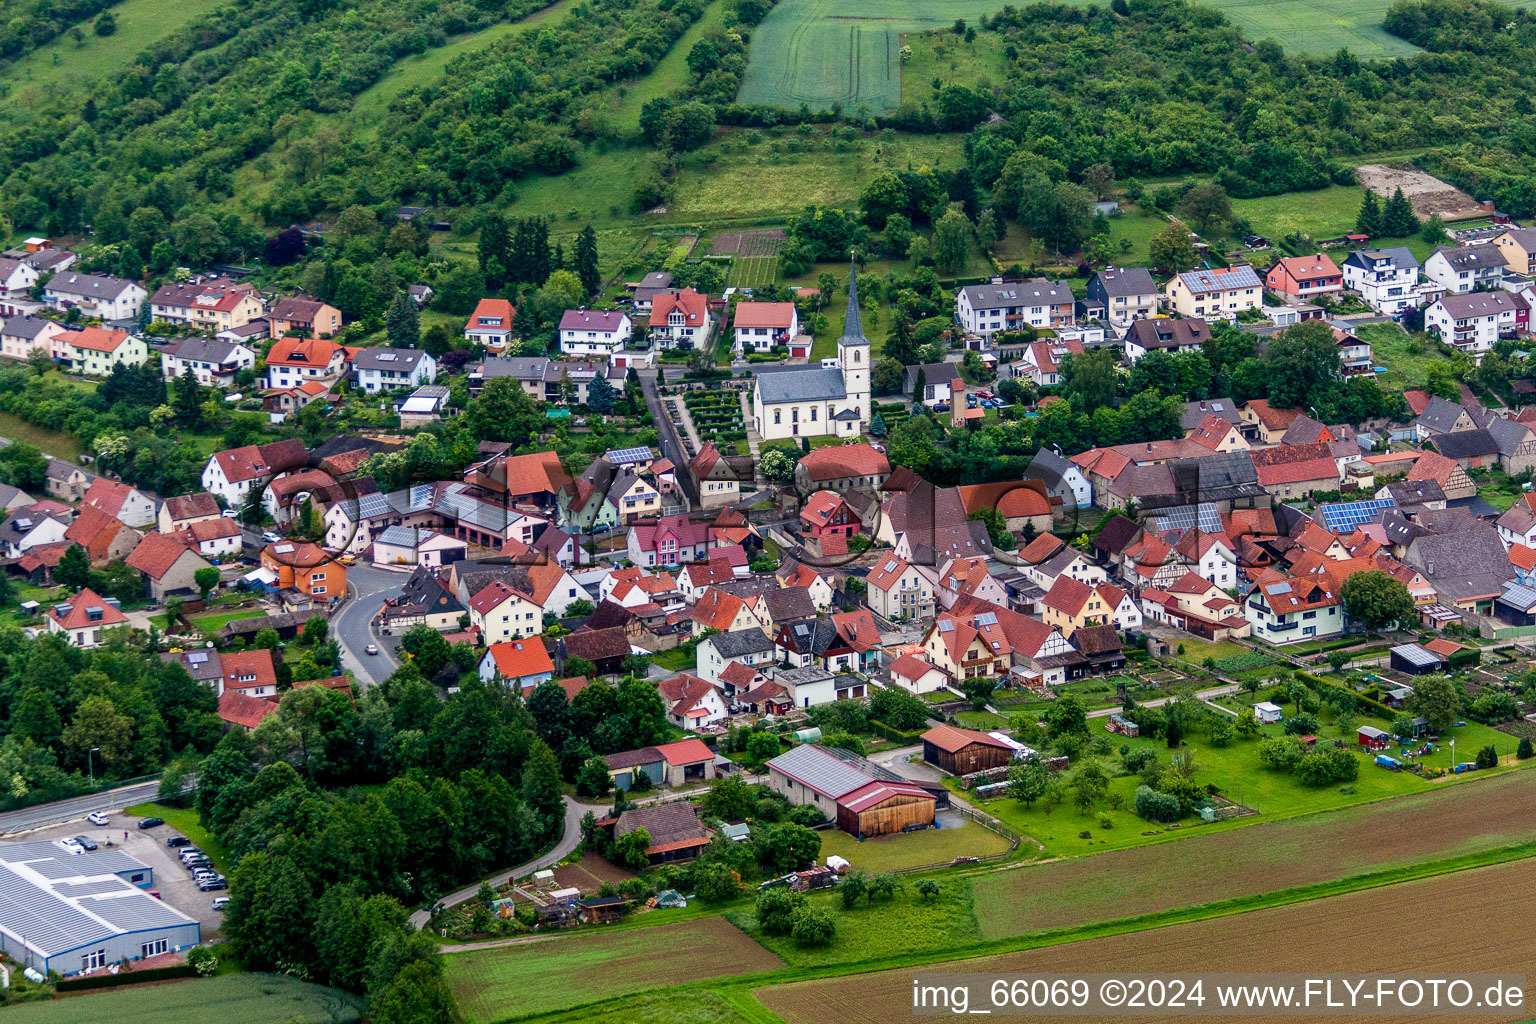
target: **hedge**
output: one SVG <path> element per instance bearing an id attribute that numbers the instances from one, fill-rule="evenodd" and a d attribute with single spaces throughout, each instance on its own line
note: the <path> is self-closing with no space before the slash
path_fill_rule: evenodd
<path id="1" fill-rule="evenodd" d="M 164 967 L 120 972 L 116 974 L 104 972 L 76 978 L 66 978 L 56 982 L 55 989 L 60 992 L 79 991 L 197 976 L 197 971 L 191 964 L 182 963 Z"/>
<path id="2" fill-rule="evenodd" d="M 871 731 L 887 740 L 903 744 L 913 744 L 920 741 L 923 733 L 927 730 L 904 732 L 875 719 L 869 719 L 868 724 Z"/>
<path id="3" fill-rule="evenodd" d="M 1337 686 L 1309 673 L 1297 671 L 1295 677 L 1313 687 L 1326 700 L 1328 693 L 1345 693 L 1354 698 L 1358 705 L 1371 712 L 1374 717 L 1383 718 L 1389 722 L 1395 719 L 1401 712 L 1388 706 L 1354 691 Z"/>

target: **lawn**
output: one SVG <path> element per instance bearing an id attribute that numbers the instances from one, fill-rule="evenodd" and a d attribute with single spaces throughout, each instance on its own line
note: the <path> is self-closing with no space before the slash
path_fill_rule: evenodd
<path id="1" fill-rule="evenodd" d="M 609 929 L 591 928 L 552 941 L 489 948 L 447 957 L 444 971 L 464 1018 L 478 1024 L 546 1012 L 657 987 L 767 970 L 781 966 L 781 960 L 721 917 L 710 917 L 652 928 Z"/>
<path id="2" fill-rule="evenodd" d="M 1176 653 L 1175 657 L 1187 663 L 1199 665 L 1208 657 L 1218 660 L 1231 656 L 1248 652 L 1248 648 L 1232 642 L 1210 643 L 1190 638 L 1180 640 L 1174 651 L 1181 647 L 1184 653 Z"/>
<path id="3" fill-rule="evenodd" d="M 1364 192 L 1360 186 L 1332 186 L 1319 190 L 1247 199 L 1233 199 L 1232 207 L 1238 217 L 1247 219 L 1255 232 L 1276 241 L 1289 234 L 1300 231 L 1316 239 L 1335 237 L 1353 230 Z"/>
<path id="4" fill-rule="evenodd" d="M 1385 387 L 1399 391 L 1414 387 L 1422 387 L 1427 380 L 1428 366 L 1444 359 L 1439 343 L 1422 334 L 1408 335 L 1396 323 L 1379 323 L 1360 326 L 1357 331 L 1359 337 L 1371 343 L 1373 364 L 1386 368 L 1388 372 L 1378 376 L 1378 381 Z"/>
<path id="5" fill-rule="evenodd" d="M 831 911 L 836 919 L 836 937 L 830 948 L 809 950 L 798 947 L 791 938 L 766 936 L 758 932 L 750 903 L 725 915 L 791 966 L 808 966 L 855 962 L 882 956 L 956 948 L 976 942 L 981 937 L 969 879 L 939 877 L 940 893 L 928 902 L 915 891 L 915 879 L 904 879 L 898 892 L 888 900 L 876 900 L 872 908 L 865 899 L 852 910 L 844 909 L 838 892 L 811 894 L 808 901 Z"/>
<path id="6" fill-rule="evenodd" d="M 10 413 L 0 412 L 0 436 L 36 447 L 50 455 L 70 461 L 78 461 L 82 449 L 78 441 L 70 434 L 52 431 L 31 424 Z"/>
<path id="7" fill-rule="evenodd" d="M 159 817 L 165 820 L 168 826 L 192 840 L 194 846 L 207 853 L 218 871 L 226 875 L 233 866 L 221 845 L 201 824 L 197 811 L 156 803 L 145 803 L 128 807 L 125 813 L 135 817 Z"/>
<path id="8" fill-rule="evenodd" d="M 7 1024 L 98 1024 L 103 1021 L 144 1020 L 174 1021 L 179 1024 L 347 1024 L 361 1019 L 362 1000 L 352 994 L 279 975 L 243 973 L 164 984 L 141 985 L 112 992 L 88 994 L 16 1006 L 6 1010 Z"/>
<path id="9" fill-rule="evenodd" d="M 207 636 L 213 637 L 218 629 L 232 621 L 262 617 L 268 613 L 259 608 L 245 608 L 202 616 L 191 620 L 191 624 L 198 628 Z"/>
<path id="10" fill-rule="evenodd" d="M 842 856 L 856 869 L 874 872 L 913 868 L 945 863 L 961 856 L 988 856 L 1008 851 L 1009 840 L 968 820 L 960 826 L 903 833 L 860 841 L 840 829 L 832 828 L 821 831 L 822 844 L 819 858 L 824 862 L 829 856 Z"/>

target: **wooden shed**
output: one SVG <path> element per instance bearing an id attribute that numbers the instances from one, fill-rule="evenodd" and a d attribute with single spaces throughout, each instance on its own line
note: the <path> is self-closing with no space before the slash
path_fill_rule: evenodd
<path id="1" fill-rule="evenodd" d="M 1005 741 L 984 732 L 947 725 L 940 725 L 930 729 L 922 735 L 924 760 L 953 775 L 963 775 L 978 771 L 1005 766 L 1014 756 L 1015 748 Z"/>
<path id="2" fill-rule="evenodd" d="M 936 804 L 935 796 L 925 790 L 910 783 L 900 782 L 875 781 L 837 799 L 837 823 L 840 828 L 856 836 L 869 837 L 899 832 L 911 826 L 928 826 L 933 824 Z"/>

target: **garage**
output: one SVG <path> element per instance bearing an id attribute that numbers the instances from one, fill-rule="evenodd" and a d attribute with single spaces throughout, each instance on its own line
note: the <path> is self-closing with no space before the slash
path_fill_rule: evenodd
<path id="1" fill-rule="evenodd" d="M 861 838 L 865 838 L 899 832 L 908 827 L 922 827 L 933 825 L 936 803 L 934 795 L 912 784 L 903 782 L 874 781 L 839 798 L 837 802 L 837 824 L 843 830 Z"/>

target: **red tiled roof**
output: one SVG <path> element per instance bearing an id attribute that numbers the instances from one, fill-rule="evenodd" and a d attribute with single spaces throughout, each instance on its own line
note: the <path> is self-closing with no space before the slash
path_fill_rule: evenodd
<path id="1" fill-rule="evenodd" d="M 831 618 L 839 633 L 854 650 L 862 653 L 881 645 L 881 636 L 870 611 L 864 607 L 856 610 L 833 614 Z"/>
<path id="2" fill-rule="evenodd" d="M 1246 405 L 1246 409 L 1254 414 L 1259 421 L 1269 430 L 1283 430 L 1289 427 L 1301 412 L 1299 409 L 1278 409 L 1271 407 L 1267 399 L 1252 399 Z"/>
<path id="3" fill-rule="evenodd" d="M 230 483 L 240 483 L 305 465 L 307 452 L 301 440 L 294 438 L 259 446 L 252 445 L 215 453 L 213 457 Z"/>
<path id="4" fill-rule="evenodd" d="M 117 516 L 133 490 L 129 485 L 98 476 L 92 482 L 81 499 L 83 504 L 99 509 L 111 516 Z"/>
<path id="5" fill-rule="evenodd" d="M 126 564 L 153 579 L 160 581 L 182 555 L 188 554 L 189 550 L 181 538 L 171 535 L 151 533 L 144 538 L 125 559 Z M 191 553 L 194 558 L 200 557 Z"/>
<path id="6" fill-rule="evenodd" d="M 652 328 L 667 326 L 668 318 L 672 312 L 677 311 L 684 315 L 684 326 L 699 327 L 707 322 L 708 310 L 708 298 L 690 287 L 676 292 L 669 291 L 660 293 L 654 296 L 649 322 Z"/>
<path id="7" fill-rule="evenodd" d="M 706 589 L 692 608 L 690 617 L 705 627 L 728 632 L 740 611 L 746 604 L 741 598 L 712 587 Z"/>
<path id="8" fill-rule="evenodd" d="M 660 681 L 657 685 L 661 696 L 669 703 L 671 713 L 678 716 L 685 716 L 712 692 L 718 692 L 714 685 L 699 677 L 689 674 L 681 674 L 673 678 Z"/>
<path id="9" fill-rule="evenodd" d="M 515 308 L 511 302 L 505 299 L 483 298 L 478 303 L 470 317 L 465 329 L 472 329 L 480 326 L 480 317 L 499 318 L 501 322 L 499 326 L 490 329 L 504 329 L 510 331 L 515 317 Z"/>
<path id="10" fill-rule="evenodd" d="M 911 654 L 903 654 L 889 665 L 891 673 L 913 680 L 917 680 L 930 671 L 936 671 L 935 667 L 924 660 Z"/>
<path id="11" fill-rule="evenodd" d="M 678 766 L 713 760 L 715 755 L 701 740 L 692 738 L 656 746 L 657 750 L 668 764 Z"/>
<path id="12" fill-rule="evenodd" d="M 1423 480 L 1432 480 L 1444 486 L 1448 483 L 1451 476 L 1458 467 L 1456 462 L 1438 452 L 1424 451 L 1407 475 L 1407 481 L 1412 482 Z"/>
<path id="13" fill-rule="evenodd" d="M 469 606 L 473 612 L 482 616 L 509 599 L 518 595 L 505 581 L 495 580 L 470 598 Z"/>
<path id="14" fill-rule="evenodd" d="M 234 520 L 221 517 L 217 519 L 197 521 L 184 528 L 184 532 L 190 535 L 194 541 L 200 544 L 210 541 L 239 536 L 241 532 L 239 527 Z"/>
<path id="15" fill-rule="evenodd" d="M 327 368 L 342 348 L 329 340 L 297 337 L 283 337 L 273 344 L 265 360 L 266 365 Z"/>
<path id="16" fill-rule="evenodd" d="M 572 700 L 592 683 L 586 676 L 577 676 L 561 679 L 556 681 L 565 692 L 568 701 Z"/>
<path id="17" fill-rule="evenodd" d="M 268 716 L 277 713 L 279 709 L 277 703 L 247 695 L 238 691 L 228 689 L 219 697 L 217 713 L 220 719 L 230 724 L 254 730 Z"/>
<path id="18" fill-rule="evenodd" d="M 216 499 L 210 494 L 204 492 L 168 498 L 165 503 L 170 518 L 173 522 L 205 516 L 218 516 L 220 512 Z"/>
<path id="19" fill-rule="evenodd" d="M 831 491 L 821 490 L 813 493 L 802 508 L 800 514 L 801 518 L 813 524 L 820 525 L 828 521 L 840 505 L 845 503 L 841 495 Z"/>
<path id="20" fill-rule="evenodd" d="M 82 330 L 66 334 L 63 339 L 76 348 L 108 353 L 113 352 L 131 337 L 126 331 L 105 329 L 98 327 L 87 327 Z"/>
<path id="21" fill-rule="evenodd" d="M 65 629 L 79 629 L 91 626 L 105 627 L 124 624 L 128 621 L 125 615 L 102 598 L 89 588 L 83 588 L 77 595 L 68 601 L 69 609 L 61 618 L 53 607 L 48 610 L 48 617 Z M 93 621 L 88 611 L 93 608 L 100 608 L 102 617 Z"/>
<path id="22" fill-rule="evenodd" d="M 1055 581 L 1042 599 L 1042 603 L 1069 616 L 1076 616 L 1087 602 L 1093 591 L 1092 587 L 1063 573 Z"/>
<path id="23" fill-rule="evenodd" d="M 85 548 L 90 559 L 94 562 L 105 559 L 113 542 L 124 527 L 122 523 L 107 512 L 96 506 L 83 506 L 78 517 L 68 528 L 65 533 L 66 540 L 79 544 Z"/>
<path id="24" fill-rule="evenodd" d="M 848 477 L 880 475 L 890 473 L 891 467 L 885 454 L 877 451 L 866 442 L 850 445 L 830 446 L 817 449 L 802 457 L 798 464 L 805 468 L 811 480 L 817 482 Z"/>
<path id="25" fill-rule="evenodd" d="M 795 320 L 795 305 L 789 302 L 766 302 L 742 301 L 736 307 L 733 318 L 733 328 L 777 328 L 787 330 Z"/>
<path id="26" fill-rule="evenodd" d="M 554 673 L 554 666 L 544 645 L 537 637 L 494 644 L 488 650 L 498 673 L 508 680 L 520 679 L 544 673 Z"/>
<path id="27" fill-rule="evenodd" d="M 275 688 L 277 683 L 271 652 L 266 648 L 222 653 L 219 657 L 226 690 L 251 688 L 267 686 Z"/>
<path id="28" fill-rule="evenodd" d="M 982 508 L 995 508 L 1006 518 L 1019 518 L 1050 514 L 1050 499 L 1029 485 L 1030 481 L 1002 481 L 985 484 L 961 486 L 957 488 L 967 513 L 973 513 Z"/>

